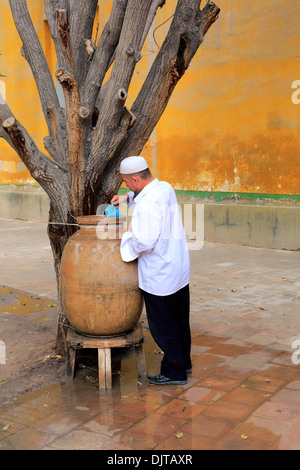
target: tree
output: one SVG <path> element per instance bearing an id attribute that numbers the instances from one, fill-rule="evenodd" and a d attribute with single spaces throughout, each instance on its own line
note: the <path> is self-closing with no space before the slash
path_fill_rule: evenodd
<path id="1" fill-rule="evenodd" d="M 49 134 L 44 140 L 44 145 L 51 158 L 41 151 L 4 101 L 0 97 L 0 135 L 13 147 L 32 175 L 49 196 L 50 205 L 48 233 L 54 258 L 58 289 L 58 296 L 60 300 L 60 263 L 63 250 L 68 238 L 74 231 L 74 216 L 95 214 L 98 205 L 109 202 L 112 196 L 118 192 L 121 182 L 118 169 L 122 159 L 130 155 L 139 155 L 165 109 L 176 85 L 183 76 L 209 28 L 217 20 L 220 9 L 209 0 L 201 10 L 202 0 L 176 0 L 176 8 L 166 37 L 131 109 L 125 107 L 127 94 L 137 62 L 142 58 L 142 48 L 158 10 L 165 5 L 166 0 L 113 0 L 110 17 L 96 45 L 92 44 L 92 34 L 98 0 L 44 0 L 45 11 L 57 57 L 57 67 L 56 76 L 63 89 L 66 107 L 61 107 L 46 59 L 31 19 L 26 0 L 8 0 L 16 27 L 23 44 L 22 53 L 30 67 L 37 86 Z M 60 302 L 57 339 L 57 346 L 61 352 L 64 342 L 64 330 L 61 326 L 65 319 Z M 111 67 L 109 79 L 105 82 L 105 77 Z"/>

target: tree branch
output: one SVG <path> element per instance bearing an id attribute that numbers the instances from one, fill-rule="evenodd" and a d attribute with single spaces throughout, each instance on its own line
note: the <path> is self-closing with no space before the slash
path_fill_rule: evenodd
<path id="1" fill-rule="evenodd" d="M 0 110 L 0 120 L 2 128 L 2 134 L 6 141 L 13 146 L 17 153 L 28 169 L 32 177 L 38 182 L 48 195 L 57 215 L 63 219 L 65 211 L 62 204 L 63 197 L 66 197 L 65 201 L 69 200 L 69 187 L 67 175 L 58 168 L 57 163 L 53 161 L 39 150 L 33 140 L 29 135 L 25 128 L 16 120 L 8 106 L 1 101 Z"/>
<path id="2" fill-rule="evenodd" d="M 86 50 L 85 39 L 91 39 L 93 28 L 94 19 L 98 2 L 98 0 L 70 0 L 70 35 L 74 62 L 77 73 L 80 88 L 85 78 L 88 55 Z"/>
<path id="3" fill-rule="evenodd" d="M 57 11 L 58 33 L 60 40 L 60 42 L 64 57 L 66 65 L 72 72 L 75 77 L 76 75 L 76 70 L 71 43 L 70 27 L 69 22 L 68 13 L 66 9 L 61 9 Z"/>
<path id="4" fill-rule="evenodd" d="M 58 33 L 57 11 L 61 9 L 67 8 L 66 1 L 58 0 L 44 0 L 45 11 L 50 31 L 54 44 L 56 52 L 58 65 L 60 67 L 66 66 L 66 63 Z"/>
<path id="5" fill-rule="evenodd" d="M 143 34 L 150 11 L 152 0 L 129 0 L 126 11 L 123 25 L 115 60 L 108 87 L 100 113 L 96 127 L 93 142 L 89 159 L 86 166 L 86 180 L 91 180 L 98 179 L 110 158 L 112 157 L 116 149 L 126 135 L 132 120 L 128 120 L 128 114 L 124 108 L 128 88 L 137 62 L 140 58 L 140 47 Z M 114 139 L 117 134 L 118 138 Z"/>
<path id="6" fill-rule="evenodd" d="M 133 130 L 129 132 L 125 142 L 126 151 L 129 154 L 134 151 L 141 150 L 149 138 L 154 128 L 166 107 L 177 83 L 182 78 L 192 59 L 202 42 L 205 34 L 218 17 L 220 10 L 215 4 L 209 1 L 201 12 L 198 8 L 199 0 L 179 0 L 172 24 L 161 48 L 153 64 L 136 100 L 131 110 L 138 119 Z"/>
<path id="7" fill-rule="evenodd" d="M 126 8 L 127 8 L 128 0 L 114 0 L 110 17 L 104 28 L 93 57 L 93 59 L 88 72 L 83 90 L 82 104 L 85 109 L 85 115 L 86 117 L 92 113 L 98 94 L 103 82 L 106 73 L 111 63 L 111 61 L 119 41 L 124 19 Z"/>
<path id="8" fill-rule="evenodd" d="M 1 122 L 11 116 L 12 116 L 12 112 L 11 111 L 7 105 L 3 97 L 0 92 L 0 122 Z M 1 125 L 0 127 L 0 137 L 3 138 L 17 153 L 17 151 L 11 139 L 7 133 Z"/>
<path id="9" fill-rule="evenodd" d="M 212 1 L 207 2 L 202 11 L 199 10 L 200 0 L 179 0 L 172 24 L 161 48 L 153 64 L 138 96 L 131 110 L 136 117 L 136 123 L 128 132 L 125 138 L 103 171 L 98 203 L 107 202 L 120 185 L 121 181 L 118 169 L 122 159 L 129 155 L 138 155 L 144 147 L 167 105 L 175 86 L 184 74 L 192 58 L 201 44 L 205 34 L 218 17 L 220 10 Z"/>
<path id="10" fill-rule="evenodd" d="M 61 46 L 65 58 L 66 66 L 58 69 L 56 75 L 62 86 L 64 93 L 66 105 L 68 141 L 68 155 L 67 159 L 69 164 L 71 175 L 71 208 L 74 215 L 79 215 L 83 213 L 84 181 L 85 147 L 85 138 L 92 129 L 88 129 L 88 123 L 85 123 L 80 115 L 81 103 L 78 77 L 72 49 L 68 12 L 65 8 L 57 11 L 58 30 Z"/>
<path id="11" fill-rule="evenodd" d="M 166 1 L 167 0 L 157 0 L 153 1 L 146 24 L 145 28 L 141 42 L 140 49 L 142 49 L 144 43 L 157 13 L 158 8 L 162 8 L 164 5 Z"/>
<path id="12" fill-rule="evenodd" d="M 27 61 L 32 71 L 38 90 L 43 111 L 49 131 L 50 137 L 53 141 L 52 145 L 53 151 L 52 157 L 61 162 L 65 162 L 66 140 L 64 115 L 60 107 L 57 95 L 49 68 L 43 51 L 29 14 L 26 0 L 9 0 L 11 10 L 15 24 L 23 44 L 23 54 Z"/>
<path id="13" fill-rule="evenodd" d="M 80 215 L 83 209 L 84 175 L 84 149 L 85 143 L 84 139 L 85 127 L 78 111 L 80 108 L 80 99 L 78 85 L 76 78 L 72 75 L 72 71 L 61 68 L 57 70 L 56 75 L 60 82 L 63 88 L 66 104 L 67 120 L 68 142 L 68 155 L 67 159 L 69 164 L 71 175 L 71 209 L 74 215 Z"/>

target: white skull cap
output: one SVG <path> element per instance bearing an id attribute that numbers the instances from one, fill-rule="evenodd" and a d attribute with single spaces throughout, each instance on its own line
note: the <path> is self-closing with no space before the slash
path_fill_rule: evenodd
<path id="1" fill-rule="evenodd" d="M 126 158 L 121 162 L 120 169 L 120 173 L 125 175 L 128 174 L 132 174 L 137 173 L 144 170 L 148 168 L 148 165 L 146 161 L 143 157 L 139 156 L 131 156 Z"/>

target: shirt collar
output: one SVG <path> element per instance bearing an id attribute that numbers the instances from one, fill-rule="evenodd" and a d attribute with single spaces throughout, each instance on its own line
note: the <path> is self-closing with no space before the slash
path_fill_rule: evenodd
<path id="1" fill-rule="evenodd" d="M 141 192 L 134 198 L 134 201 L 137 203 L 152 189 L 156 186 L 158 185 L 159 181 L 156 177 L 155 179 L 145 186 Z"/>

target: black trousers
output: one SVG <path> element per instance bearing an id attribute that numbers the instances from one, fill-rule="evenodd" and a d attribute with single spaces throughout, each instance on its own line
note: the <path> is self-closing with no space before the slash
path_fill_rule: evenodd
<path id="1" fill-rule="evenodd" d="M 191 337 L 189 320 L 190 308 L 190 300 L 189 285 L 175 293 L 167 296 L 159 296 L 143 292 L 150 331 L 153 338 L 165 355 L 161 363 L 161 374 L 173 380 L 183 380 L 187 378 L 186 370 L 191 368 Z"/>

